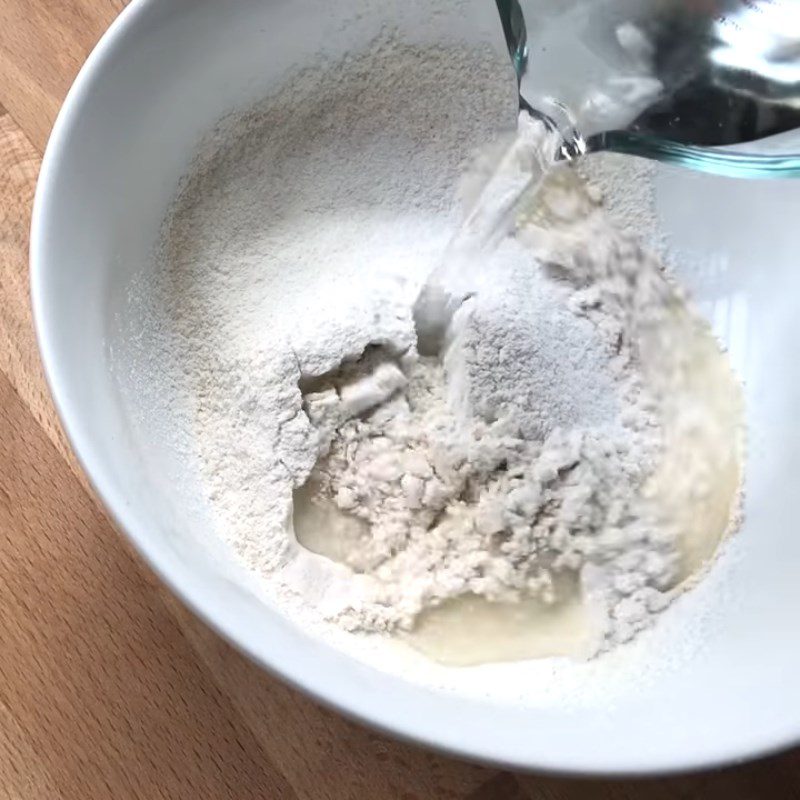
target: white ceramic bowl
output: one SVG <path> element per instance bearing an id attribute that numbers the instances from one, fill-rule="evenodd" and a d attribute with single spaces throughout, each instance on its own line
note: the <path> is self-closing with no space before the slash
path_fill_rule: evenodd
<path id="1" fill-rule="evenodd" d="M 37 193 L 32 234 L 32 295 L 42 358 L 62 421 L 80 461 L 121 529 L 173 590 L 210 624 L 264 667 L 338 709 L 392 733 L 466 756 L 523 768 L 602 773 L 635 773 L 704 767 L 783 748 L 800 740 L 800 537 L 795 502 L 800 495 L 800 344 L 800 267 L 800 183 L 739 182 L 663 169 L 656 188 L 662 226 L 685 257 L 683 278 L 707 309 L 746 381 L 749 434 L 747 520 L 737 542 L 738 560 L 734 584 L 718 603 L 703 646 L 689 654 L 681 667 L 608 706 L 535 707 L 430 690 L 371 668 L 306 635 L 256 598 L 221 549 L 198 541 L 202 512 L 190 507 L 179 454 L 168 452 L 155 434 L 149 440 L 131 426 L 109 366 L 109 350 L 115 347 L 111 318 L 121 307 L 118 297 L 132 272 L 146 262 L 170 197 L 199 137 L 225 112 L 258 99 L 281 71 L 323 47 L 344 50 L 389 18 L 412 36 L 434 40 L 442 20 L 427 20 L 425 2 L 384 2 L 381 20 L 364 13 L 360 29 L 331 29 L 331 20 L 345 2 L 254 0 L 134 0 L 97 46 L 68 96 L 48 146 Z M 454 0 L 454 14 L 490 36 L 495 29 L 493 2 L 474 0 L 465 14 Z"/>

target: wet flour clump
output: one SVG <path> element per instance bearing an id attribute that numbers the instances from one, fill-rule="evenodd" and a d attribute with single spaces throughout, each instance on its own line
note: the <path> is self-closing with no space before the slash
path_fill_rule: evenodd
<path id="1" fill-rule="evenodd" d="M 298 502 L 317 506 L 313 549 L 339 559 L 364 577 L 361 596 L 345 604 L 335 617 L 343 624 L 365 630 L 413 629 L 419 613 L 468 594 L 501 604 L 536 598 L 546 605 L 564 602 L 582 581 L 585 593 L 595 592 L 594 624 L 606 642 L 625 641 L 667 603 L 667 591 L 678 581 L 680 556 L 678 540 L 641 498 L 643 486 L 653 471 L 662 445 L 655 400 L 645 388 L 637 366 L 630 321 L 616 317 L 598 298 L 590 319 L 581 308 L 588 291 L 552 280 L 530 252 L 510 242 L 495 254 L 493 288 L 467 301 L 454 318 L 450 342 L 442 360 L 417 357 L 412 348 L 399 357 L 373 350 L 351 373 L 350 380 L 304 395 L 305 411 L 319 432 L 319 459 Z M 319 534 L 326 510 L 352 532 L 349 546 L 342 555 L 339 538 Z M 347 405 L 348 395 L 369 395 L 369 407 Z M 641 253 L 639 269 L 644 273 L 657 267 Z M 305 541 L 304 510 L 297 533 Z"/>

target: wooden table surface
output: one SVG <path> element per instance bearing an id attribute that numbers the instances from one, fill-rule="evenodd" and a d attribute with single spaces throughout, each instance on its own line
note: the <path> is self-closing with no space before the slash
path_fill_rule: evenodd
<path id="1" fill-rule="evenodd" d="M 126 0 L 0 0 L 0 800 L 27 798 L 75 800 L 151 798 L 286 798 L 290 800 L 563 800 L 647 798 L 654 800 L 800 798 L 800 752 L 718 772 L 659 780 L 597 782 L 512 774 L 459 762 L 386 739 L 345 720 L 265 675 L 214 635 L 170 597 L 110 523 L 71 454 L 54 413 L 38 360 L 29 307 L 27 253 L 31 204 L 41 156 L 60 103 L 84 58 Z"/>

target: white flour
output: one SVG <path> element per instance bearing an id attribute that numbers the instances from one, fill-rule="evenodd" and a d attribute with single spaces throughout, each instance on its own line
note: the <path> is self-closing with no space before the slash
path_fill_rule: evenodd
<path id="1" fill-rule="evenodd" d="M 315 625 L 330 618 L 352 630 L 385 631 L 412 627 L 418 611 L 468 593 L 503 601 L 532 596 L 559 603 L 566 576 L 581 574 L 585 591 L 592 596 L 602 643 L 626 641 L 666 605 L 680 576 L 680 547 L 674 532 L 640 496 L 662 448 L 660 420 L 639 368 L 636 335 L 653 320 L 653 308 L 671 294 L 655 263 L 611 230 L 586 196 L 561 189 L 586 217 L 566 234 L 533 237 L 539 260 L 517 240 L 505 240 L 485 267 L 493 279 L 459 310 L 444 363 L 417 357 L 410 307 L 459 220 L 453 191 L 468 154 L 497 135 L 498 119 L 513 125 L 514 87 L 501 54 L 444 48 L 419 50 L 384 40 L 368 55 L 351 57 L 335 71 L 301 73 L 248 117 L 226 120 L 207 142 L 183 188 L 166 228 L 159 288 L 168 320 L 171 352 L 186 381 L 207 484 L 221 533 L 265 580 L 265 590 L 289 615 Z M 292 496 L 299 490 L 299 514 L 319 549 L 349 568 L 300 547 L 291 533 Z M 600 244 L 599 255 L 573 244 L 587 234 Z"/>
<path id="2" fill-rule="evenodd" d="M 608 300 L 589 321 L 569 307 L 587 302 L 588 290 L 578 293 L 549 279 L 527 253 L 510 241 L 495 254 L 492 290 L 486 289 L 460 309 L 453 324 L 456 331 L 441 367 L 434 359 L 417 360 L 405 354 L 405 376 L 392 353 L 371 352 L 359 371 L 332 376 L 305 395 L 305 409 L 320 434 L 321 462 L 312 474 L 313 493 L 301 501 L 318 506 L 309 518 L 302 514 L 300 537 L 312 536 L 315 548 L 376 579 L 362 582 L 364 595 L 338 615 L 343 622 L 366 631 L 412 627 L 420 610 L 469 593 L 498 602 L 534 597 L 557 603 L 563 581 L 581 570 L 595 584 L 602 578 L 614 588 L 606 609 L 610 640 L 626 640 L 668 601 L 662 592 L 676 583 L 678 552 L 675 537 L 649 517 L 638 497 L 659 453 L 660 433 L 653 403 L 638 378 L 631 323 L 622 317 L 633 305 L 626 299 L 610 313 Z M 344 554 L 338 537 L 331 553 L 326 520 L 336 508 L 353 520 Z M 632 248 L 642 287 L 655 265 Z M 625 261 L 614 258 L 610 269 L 623 269 Z M 353 395 L 370 401 L 353 405 Z"/>

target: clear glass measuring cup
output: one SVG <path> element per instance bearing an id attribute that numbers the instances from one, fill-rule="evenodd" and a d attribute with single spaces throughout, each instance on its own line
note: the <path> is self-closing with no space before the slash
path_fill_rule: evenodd
<path id="1" fill-rule="evenodd" d="M 600 150 L 614 150 L 673 162 L 726 175 L 773 176 L 800 175 L 800 0 L 496 0 L 507 44 L 519 81 L 521 105 L 547 118 L 564 136 L 564 156 Z"/>

